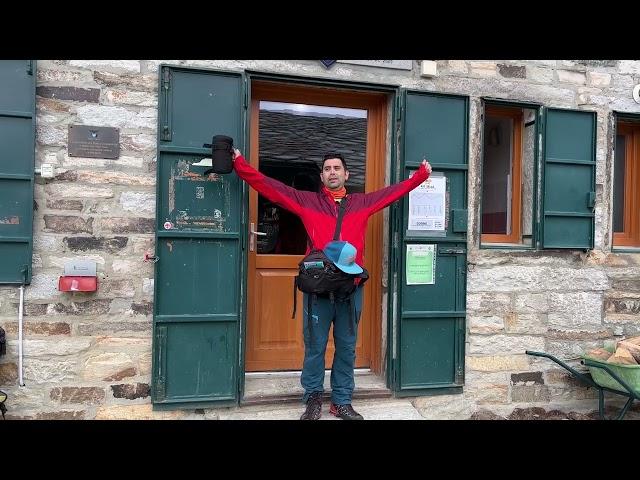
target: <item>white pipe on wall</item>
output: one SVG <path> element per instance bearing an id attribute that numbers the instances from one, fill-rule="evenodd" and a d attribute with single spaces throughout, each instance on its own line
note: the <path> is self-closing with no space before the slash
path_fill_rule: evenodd
<path id="1" fill-rule="evenodd" d="M 20 285 L 20 290 L 19 316 L 18 335 L 18 340 L 19 362 L 19 385 L 24 387 L 23 374 L 23 317 L 24 295 L 24 285 Z"/>

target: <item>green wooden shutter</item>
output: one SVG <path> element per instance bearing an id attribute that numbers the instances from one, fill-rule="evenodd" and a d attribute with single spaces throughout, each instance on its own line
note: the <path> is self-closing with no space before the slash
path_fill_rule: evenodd
<path id="1" fill-rule="evenodd" d="M 447 223 L 445 236 L 436 236 L 408 230 L 408 196 L 404 197 L 400 206 L 401 220 L 395 224 L 399 227 L 397 249 L 393 255 L 397 279 L 398 305 L 395 321 L 397 329 L 394 369 L 394 388 L 400 394 L 412 395 L 437 391 L 459 391 L 464 379 L 464 339 L 465 323 L 468 139 L 468 97 L 435 94 L 415 91 L 403 91 L 403 99 L 400 168 L 402 179 L 408 178 L 410 172 L 418 167 L 424 156 L 430 161 L 434 172 L 443 173 L 447 178 L 449 205 L 446 211 Z M 406 249 L 408 244 L 433 244 L 436 251 L 435 284 L 421 285 L 406 285 Z"/>
<path id="2" fill-rule="evenodd" d="M 238 147 L 244 149 L 244 79 L 242 74 L 209 71 L 163 66 L 160 71 L 157 188 L 156 255 L 153 352 L 153 408 L 189 408 L 223 403 L 236 403 L 238 399 L 239 369 L 239 336 L 242 314 L 241 287 L 244 276 L 241 225 L 243 207 L 242 186 L 235 174 L 221 175 L 213 180 L 200 176 L 209 166 L 197 165 L 204 157 L 210 158 L 212 150 L 202 147 L 218 134 L 231 136 Z"/>
<path id="3" fill-rule="evenodd" d="M 545 117 L 544 155 L 544 167 L 542 235 L 544 248 L 566 248 L 589 249 L 594 247 L 595 169 L 596 114 L 591 112 L 551 109 L 547 109 Z"/>
<path id="4" fill-rule="evenodd" d="M 33 219 L 35 135 L 35 60 L 1 60 L 0 66 L 0 283 L 16 284 L 31 283 L 31 273 L 33 234 L 32 229 Z"/>

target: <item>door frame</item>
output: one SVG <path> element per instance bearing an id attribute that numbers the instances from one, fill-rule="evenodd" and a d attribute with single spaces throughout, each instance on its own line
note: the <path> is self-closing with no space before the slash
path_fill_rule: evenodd
<path id="1" fill-rule="evenodd" d="M 381 132 L 376 136 L 384 142 L 384 149 L 378 144 L 371 144 L 369 123 L 368 130 L 367 149 L 372 148 L 375 154 L 371 167 L 375 169 L 380 185 L 371 187 L 378 189 L 385 186 L 387 178 L 391 184 L 395 176 L 392 170 L 387 174 L 394 164 L 397 141 L 394 107 L 398 99 L 398 87 L 394 85 L 344 81 L 314 77 L 303 77 L 270 73 L 259 71 L 245 70 L 247 82 L 245 141 L 246 151 L 252 154 L 252 143 L 258 140 L 251 137 L 254 131 L 251 127 L 256 118 L 252 115 L 253 89 L 258 88 L 261 93 L 268 92 L 273 95 L 276 101 L 293 101 L 296 95 L 312 92 L 312 97 L 318 105 L 332 105 L 336 96 L 326 95 L 326 89 L 345 90 L 354 98 L 351 108 L 362 108 L 363 101 L 378 101 L 379 109 L 370 110 L 370 115 L 375 115 L 378 121 L 382 117 L 382 122 L 377 121 L 372 124 L 385 126 L 386 132 Z M 383 255 L 379 262 L 370 269 L 372 276 L 380 279 L 376 281 L 376 292 L 370 296 L 372 312 L 376 317 L 372 320 L 370 341 L 371 363 L 371 370 L 378 374 L 384 373 L 388 377 L 389 371 L 386 367 L 384 359 L 389 357 L 389 352 L 393 341 L 388 327 L 383 353 L 382 283 L 385 234 L 390 243 L 393 225 L 389 218 L 387 233 L 384 229 L 384 214 L 375 214 L 368 224 L 383 231 L 379 239 L 367 234 L 366 245 L 378 244 Z M 247 333 L 248 295 L 243 295 L 245 317 L 242 327 L 241 338 L 240 399 L 244 394 L 244 379 L 246 368 L 246 345 Z M 247 229 L 249 222 L 249 201 L 244 201 L 244 228 Z M 248 252 L 245 258 L 247 275 L 242 279 L 244 288 L 248 288 L 249 257 Z M 243 198 L 248 199 L 250 195 L 257 195 L 250 188 Z M 387 311 L 387 327 L 390 312 Z M 284 86 L 288 93 L 281 92 Z"/>

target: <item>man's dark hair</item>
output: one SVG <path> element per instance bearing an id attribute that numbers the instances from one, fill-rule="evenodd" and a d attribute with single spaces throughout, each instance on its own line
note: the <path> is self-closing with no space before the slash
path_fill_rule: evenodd
<path id="1" fill-rule="evenodd" d="M 340 159 L 342 163 L 345 170 L 348 170 L 348 168 L 345 160 L 342 154 L 336 153 L 329 153 L 324 155 L 322 163 L 322 169 L 324 169 L 324 165 L 326 161 L 326 160 L 331 159 L 336 159 L 334 158 Z"/>

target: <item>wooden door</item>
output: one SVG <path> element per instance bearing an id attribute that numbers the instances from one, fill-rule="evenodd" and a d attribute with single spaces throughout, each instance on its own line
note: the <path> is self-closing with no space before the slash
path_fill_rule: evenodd
<path id="1" fill-rule="evenodd" d="M 252 82 L 249 162 L 265 174 L 297 188 L 311 190 L 321 185 L 319 176 L 322 154 L 332 151 L 344 153 L 350 172 L 350 180 L 347 184 L 347 191 L 373 191 L 383 186 L 386 152 L 387 98 L 385 94 L 268 82 Z M 293 279 L 296 274 L 298 262 L 303 258 L 306 236 L 296 217 L 271 204 L 251 188 L 249 196 L 249 228 L 268 235 L 251 234 L 248 264 L 246 371 L 302 370 L 304 347 L 302 332 L 302 293 L 298 292 L 296 317 L 292 320 L 293 302 Z M 366 238 L 365 265 L 373 277 L 366 285 L 356 348 L 356 368 L 370 367 L 374 370 L 380 369 L 382 232 L 382 214 L 378 213 L 370 219 Z M 331 331 L 326 357 L 326 369 L 331 367 L 334 349 Z"/>

